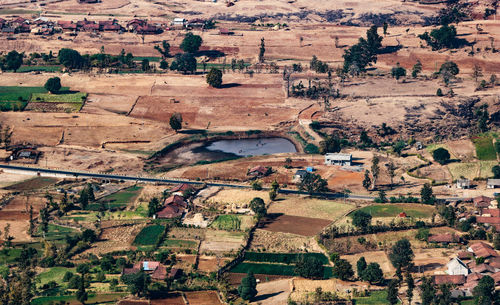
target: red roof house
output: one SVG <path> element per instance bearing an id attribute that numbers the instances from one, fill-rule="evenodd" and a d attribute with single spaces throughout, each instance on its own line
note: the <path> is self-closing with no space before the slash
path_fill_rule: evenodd
<path id="1" fill-rule="evenodd" d="M 454 234 L 435 234 L 437 235 L 432 235 L 428 238 L 428 242 L 437 243 L 442 243 L 446 244 L 453 243 L 459 243 L 460 241 L 460 237 Z"/>
<path id="2" fill-rule="evenodd" d="M 179 217 L 183 214 L 184 210 L 182 207 L 179 207 L 175 205 L 168 205 L 158 212 L 157 213 L 157 218 L 162 218 L 167 219 Z"/>
<path id="3" fill-rule="evenodd" d="M 183 197 L 178 195 L 173 195 L 165 199 L 164 204 L 165 206 L 170 205 L 175 205 L 179 207 L 187 208 L 187 204 Z"/>
<path id="4" fill-rule="evenodd" d="M 435 284 L 437 285 L 446 284 L 461 285 L 465 283 L 467 278 L 463 275 L 434 275 L 433 278 Z"/>
<path id="5" fill-rule="evenodd" d="M 476 257 L 490 258 L 491 257 L 497 257 L 499 256 L 497 252 L 489 245 L 483 242 L 476 242 L 478 243 L 471 244 L 468 249 L 469 252 L 473 252 Z"/>
<path id="6" fill-rule="evenodd" d="M 490 205 L 492 200 L 493 199 L 485 196 L 478 196 L 473 199 L 474 206 L 478 208 L 488 208 Z"/>

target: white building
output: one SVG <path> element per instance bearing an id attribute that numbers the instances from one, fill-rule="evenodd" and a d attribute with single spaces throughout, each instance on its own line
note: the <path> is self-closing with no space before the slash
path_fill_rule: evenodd
<path id="1" fill-rule="evenodd" d="M 447 273 L 450 275 L 462 275 L 467 276 L 470 272 L 470 271 L 466 264 L 458 258 L 454 258 L 448 262 L 447 265 Z"/>
<path id="2" fill-rule="evenodd" d="M 328 165 L 336 165 L 347 166 L 351 166 L 352 162 L 352 154 L 336 153 L 327 153 L 325 156 L 325 164 Z"/>

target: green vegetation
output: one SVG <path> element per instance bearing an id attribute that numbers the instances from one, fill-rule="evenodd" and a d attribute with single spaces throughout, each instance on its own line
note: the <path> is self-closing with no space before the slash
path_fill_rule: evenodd
<path id="1" fill-rule="evenodd" d="M 30 87 L 10 86 L 0 86 L 0 102 L 9 101 L 18 101 L 21 99 L 24 101 L 28 101 L 31 97 L 32 94 L 39 93 L 47 93 L 46 89 L 42 87 Z"/>
<path id="2" fill-rule="evenodd" d="M 31 65 L 29 66 L 22 66 L 16 71 L 19 73 L 34 72 L 38 71 L 43 72 L 60 72 L 62 69 L 62 67 L 57 65 L 40 66 L 38 65 Z"/>
<path id="3" fill-rule="evenodd" d="M 45 235 L 45 239 L 49 241 L 59 241 L 63 242 L 67 235 L 75 236 L 78 235 L 78 231 L 74 229 L 70 228 L 52 224 L 48 224 L 48 231 Z M 39 235 L 42 235 L 42 232 L 40 230 Z"/>
<path id="4" fill-rule="evenodd" d="M 143 187 L 137 186 L 133 186 L 102 198 L 97 203 L 89 204 L 85 210 L 97 211 L 100 209 L 101 205 L 110 210 L 121 208 L 126 206 L 134 200 L 139 194 Z"/>
<path id="5" fill-rule="evenodd" d="M 295 265 L 272 264 L 254 263 L 246 263 L 244 262 L 237 265 L 231 269 L 231 272 L 236 273 L 246 273 L 251 270 L 255 274 L 282 275 L 287 276 L 295 276 Z M 323 278 L 327 279 L 331 277 L 333 273 L 331 267 L 325 267 L 324 270 Z"/>
<path id="6" fill-rule="evenodd" d="M 219 215 L 210 226 L 210 227 L 222 230 L 233 231 L 240 230 L 241 226 L 241 219 L 236 215 Z"/>
<path id="7" fill-rule="evenodd" d="M 165 226 L 161 225 L 152 225 L 142 229 L 135 238 L 134 242 L 132 243 L 135 245 L 155 245 L 161 235 L 164 231 L 165 230 Z"/>
<path id="8" fill-rule="evenodd" d="M 191 249 L 196 248 L 197 244 L 197 242 L 192 240 L 188 240 L 170 239 L 166 239 L 163 243 L 162 245 L 168 248 L 189 248 Z"/>
<path id="9" fill-rule="evenodd" d="M 145 59 L 149 60 L 151 62 L 160 62 L 161 58 L 162 57 L 156 57 L 152 56 L 148 57 L 140 56 L 134 56 L 133 59 L 135 61 L 141 62 Z"/>
<path id="10" fill-rule="evenodd" d="M 7 249 L 3 251 L 0 251 L 0 264 L 12 263 L 17 261 L 20 255 L 22 249 L 18 248 L 10 248 L 12 249 Z"/>
<path id="11" fill-rule="evenodd" d="M 490 178 L 494 176 L 492 169 L 494 166 L 498 164 L 498 162 L 496 161 L 480 161 L 479 164 L 480 172 L 479 177 L 482 178 Z"/>
<path id="12" fill-rule="evenodd" d="M 355 302 L 356 305 L 375 305 L 390 304 L 387 300 L 387 293 L 386 289 L 381 291 L 371 291 L 369 296 L 367 297 L 360 297 L 354 298 Z"/>
<path id="13" fill-rule="evenodd" d="M 466 162 L 462 163 L 454 162 L 456 163 L 451 163 L 447 165 L 454 181 L 455 180 L 459 179 L 462 177 L 470 179 L 474 179 L 478 176 L 479 164 L 478 162 Z M 489 161 L 484 161 L 487 162 L 491 162 Z M 490 170 L 491 172 L 491 167 Z"/>
<path id="14" fill-rule="evenodd" d="M 102 294 L 90 294 L 86 303 L 87 304 L 104 304 L 108 303 L 113 304 L 124 296 L 129 293 L 104 293 Z M 65 295 L 63 296 L 54 296 L 40 297 L 32 300 L 31 303 L 33 305 L 44 305 L 53 304 L 61 301 L 70 302 L 70 304 L 79 304 L 74 295 Z"/>
<path id="15" fill-rule="evenodd" d="M 87 95 L 86 93 L 78 92 L 74 93 L 61 93 L 57 94 L 41 93 L 35 93 L 32 95 L 31 102 L 38 102 L 59 103 L 77 103 L 81 104 L 86 97 Z"/>
<path id="16" fill-rule="evenodd" d="M 69 271 L 75 273 L 75 268 L 55 267 L 54 267 L 49 269 L 49 270 L 39 274 L 37 277 L 40 282 L 40 286 L 41 285 L 45 284 L 51 281 L 55 281 L 59 284 L 62 284 L 65 273 Z"/>
<path id="17" fill-rule="evenodd" d="M 313 257 L 320 261 L 323 265 L 327 265 L 329 262 L 328 258 L 324 254 L 320 253 L 271 253 L 249 252 L 245 252 L 245 261 L 258 262 L 278 263 L 287 264 L 292 264 L 296 262 L 300 257 Z"/>
<path id="18" fill-rule="evenodd" d="M 374 217 L 396 217 L 400 213 L 404 211 L 408 216 L 418 218 L 426 218 L 431 217 L 434 211 L 434 207 L 428 205 L 410 204 L 383 204 L 381 205 L 373 205 L 365 207 L 359 210 L 371 215 Z"/>
<path id="19" fill-rule="evenodd" d="M 493 143 L 492 138 L 488 135 L 482 135 L 472 139 L 476 149 L 477 158 L 480 160 L 496 160 L 497 158 L 496 152 Z"/>

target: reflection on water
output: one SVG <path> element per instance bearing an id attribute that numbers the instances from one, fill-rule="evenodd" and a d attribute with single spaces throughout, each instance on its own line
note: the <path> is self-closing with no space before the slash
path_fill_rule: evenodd
<path id="1" fill-rule="evenodd" d="M 259 139 L 252 139 L 230 140 L 222 140 L 213 142 L 206 146 L 204 148 L 210 151 L 232 154 L 239 156 L 256 156 L 270 154 L 297 152 L 295 147 L 291 141 L 283 138 L 263 138 Z"/>

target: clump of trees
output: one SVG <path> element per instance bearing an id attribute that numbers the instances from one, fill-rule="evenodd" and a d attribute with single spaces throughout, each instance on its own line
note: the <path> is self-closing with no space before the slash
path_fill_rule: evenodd
<path id="1" fill-rule="evenodd" d="M 455 48 L 459 45 L 456 38 L 457 34 L 456 28 L 452 25 L 444 25 L 437 29 L 433 29 L 430 33 L 426 31 L 422 34 L 418 35 L 420 39 L 425 41 L 428 45 L 432 47 L 433 50 L 437 50 L 445 48 Z"/>
<path id="2" fill-rule="evenodd" d="M 24 53 L 20 53 L 14 50 L 11 50 L 6 56 L 2 57 L 0 57 L 0 69 L 3 71 L 7 71 L 12 70 L 15 72 L 20 68 L 23 62 Z"/>
<path id="3" fill-rule="evenodd" d="M 444 148 L 440 147 L 433 151 L 433 157 L 435 161 L 442 165 L 446 164 L 450 159 L 450 155 L 448 151 Z"/>
<path id="4" fill-rule="evenodd" d="M 406 69 L 400 66 L 400 63 L 398 62 L 395 67 L 394 66 L 391 70 L 391 76 L 397 80 L 398 80 L 403 77 L 406 76 Z"/>
<path id="5" fill-rule="evenodd" d="M 328 72 L 329 69 L 328 64 L 322 61 L 318 60 L 318 59 L 315 54 L 313 56 L 310 62 L 310 69 L 318 73 L 324 73 Z"/>
<path id="6" fill-rule="evenodd" d="M 250 300 L 256 296 L 257 294 L 257 283 L 254 275 L 252 271 L 250 270 L 247 275 L 247 276 L 243 278 L 239 287 L 238 288 L 238 293 L 243 300 Z"/>
<path id="7" fill-rule="evenodd" d="M 188 32 L 185 36 L 181 44 L 180 43 L 180 47 L 184 52 L 191 53 L 197 53 L 202 43 L 202 39 L 201 37 L 190 32 Z"/>
<path id="8" fill-rule="evenodd" d="M 366 71 L 366 67 L 377 61 L 377 55 L 382 45 L 381 43 L 384 38 L 377 33 L 377 26 L 372 26 L 367 32 L 367 38 L 360 38 L 357 44 L 353 45 L 347 50 L 345 52 L 343 56 L 344 59 L 343 70 L 344 73 L 349 73 L 352 75 L 357 75 L 361 72 Z"/>
<path id="9" fill-rule="evenodd" d="M 267 213 L 267 209 L 264 200 L 261 198 L 257 197 L 252 199 L 249 206 L 252 211 L 254 212 L 258 219 L 266 215 Z"/>
<path id="10" fill-rule="evenodd" d="M 59 77 L 52 77 L 47 80 L 44 86 L 45 89 L 51 93 L 58 93 L 61 88 L 61 81 Z"/>
<path id="11" fill-rule="evenodd" d="M 212 68 L 208 74 L 207 73 L 206 79 L 207 83 L 212 87 L 217 88 L 221 88 L 222 84 L 222 75 L 223 77 L 222 71 L 216 68 Z"/>
<path id="12" fill-rule="evenodd" d="M 305 191 L 309 194 L 312 195 L 316 193 L 322 193 L 327 191 L 327 181 L 320 176 L 319 174 L 315 174 L 307 172 L 304 176 L 298 185 L 298 189 L 301 191 Z"/>
<path id="13" fill-rule="evenodd" d="M 192 53 L 181 53 L 183 54 L 178 53 L 177 55 L 176 53 L 174 60 L 170 65 L 170 69 L 174 71 L 176 70 L 185 74 L 189 72 L 189 73 L 193 73 L 195 72 L 197 67 L 197 63 L 196 59 Z"/>

